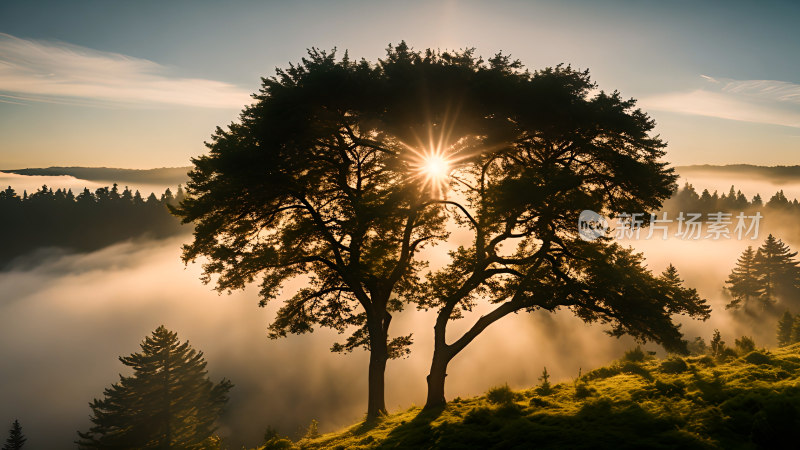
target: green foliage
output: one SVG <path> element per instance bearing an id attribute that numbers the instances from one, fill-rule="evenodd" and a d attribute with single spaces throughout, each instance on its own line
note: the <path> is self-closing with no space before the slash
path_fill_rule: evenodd
<path id="1" fill-rule="evenodd" d="M 486 396 L 487 400 L 491 403 L 496 404 L 508 404 L 513 403 L 516 399 L 517 395 L 511 390 L 507 384 L 503 384 L 505 385 L 495 387 L 488 390 Z"/>
<path id="2" fill-rule="evenodd" d="M 772 359 L 769 355 L 762 352 L 756 351 L 752 351 L 743 357 L 744 360 L 749 363 L 758 365 L 765 364 L 772 364 Z"/>
<path id="3" fill-rule="evenodd" d="M 552 387 L 550 381 L 549 383 L 550 376 L 547 370 L 544 366 L 541 376 L 538 378 L 540 382 L 535 391 L 539 395 L 546 396 L 552 393 Z"/>
<path id="4" fill-rule="evenodd" d="M 307 429 L 303 437 L 305 439 L 313 439 L 319 437 L 320 434 L 318 430 L 318 422 L 316 419 L 312 419 L 312 420 Z"/>
<path id="5" fill-rule="evenodd" d="M 4 445 L 3 444 L 2 450 L 18 450 L 22 449 L 24 445 L 27 440 L 22 432 L 22 428 L 18 420 L 15 419 L 9 431 L 9 433 Z"/>
<path id="6" fill-rule="evenodd" d="M 621 359 L 622 361 L 633 362 L 642 362 L 646 360 L 648 355 L 642 350 L 640 346 L 635 347 L 635 348 L 625 352 L 625 353 Z"/>
<path id="7" fill-rule="evenodd" d="M 233 385 L 226 379 L 214 385 L 208 378 L 203 354 L 190 347 L 188 342 L 180 343 L 177 334 L 160 325 L 141 345 L 142 352 L 119 358 L 121 362 L 134 370 L 133 376 L 120 376 L 120 381 L 105 390 L 103 399 L 95 399 L 91 404 L 93 425 L 87 433 L 79 432 L 80 439 L 77 443 L 82 448 L 104 448 L 115 447 L 148 449 L 153 448 L 206 448 L 215 429 L 214 423 L 228 399 L 227 394 Z"/>
<path id="8" fill-rule="evenodd" d="M 262 446 L 259 447 L 260 450 L 289 450 L 294 448 L 294 443 L 287 436 L 283 436 L 275 429 L 271 427 L 268 427 L 264 434 Z"/>
<path id="9" fill-rule="evenodd" d="M 755 350 L 755 344 L 754 340 L 750 337 L 746 336 L 742 336 L 741 338 L 735 340 L 736 351 L 738 355 L 745 355 Z"/>
<path id="10" fill-rule="evenodd" d="M 661 362 L 659 369 L 662 372 L 672 374 L 682 373 L 688 370 L 688 366 L 686 362 L 682 357 L 672 356 L 667 359 Z"/>
<path id="11" fill-rule="evenodd" d="M 577 399 L 582 400 L 593 395 L 597 392 L 594 388 L 590 387 L 585 381 L 576 380 L 574 387 L 575 391 L 573 396 Z"/>
<path id="12" fill-rule="evenodd" d="M 621 362 L 609 368 L 598 368 L 581 377 L 581 381 L 591 379 L 591 395 L 584 396 L 572 389 L 557 384 L 546 399 L 534 395 L 525 406 L 518 403 L 491 403 L 484 397 L 465 399 L 435 414 L 416 408 L 386 417 L 367 432 L 360 425 L 307 442 L 307 448 L 340 448 L 355 449 L 378 448 L 529 448 L 532 442 L 542 448 L 699 448 L 787 448 L 785 444 L 800 439 L 800 346 L 777 349 L 768 355 L 772 363 L 756 365 L 747 361 L 751 355 L 706 367 L 697 363 L 703 357 L 691 357 L 684 360 L 693 366 L 684 371 L 669 373 L 660 370 L 666 361 L 678 361 L 675 357 L 666 360 L 647 360 L 639 363 Z M 654 376 L 649 379 L 621 370 L 623 364 L 635 364 Z"/>

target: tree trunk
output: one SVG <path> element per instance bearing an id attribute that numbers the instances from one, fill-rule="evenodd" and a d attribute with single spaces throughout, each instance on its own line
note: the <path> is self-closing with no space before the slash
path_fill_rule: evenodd
<path id="1" fill-rule="evenodd" d="M 440 310 L 434 330 L 434 352 L 430 372 L 427 378 L 428 391 L 425 409 L 431 409 L 443 406 L 446 402 L 444 390 L 447 367 L 450 361 L 473 340 L 488 326 L 506 315 L 521 308 L 520 304 L 513 302 L 505 302 L 486 315 L 480 317 L 470 329 L 456 341 L 449 345 L 446 342 L 446 329 L 452 310 L 452 304 Z"/>
<path id="2" fill-rule="evenodd" d="M 424 409 L 431 409 L 443 406 L 446 402 L 444 391 L 445 387 L 445 382 L 447 367 L 451 358 L 447 353 L 446 348 L 438 347 L 434 351 L 430 372 L 427 378 L 427 397 Z"/>
<path id="3" fill-rule="evenodd" d="M 372 420 L 386 413 L 385 398 L 385 370 L 388 357 L 387 339 L 388 337 L 388 318 L 382 326 L 370 327 L 370 357 L 368 379 L 368 398 L 367 421 Z"/>

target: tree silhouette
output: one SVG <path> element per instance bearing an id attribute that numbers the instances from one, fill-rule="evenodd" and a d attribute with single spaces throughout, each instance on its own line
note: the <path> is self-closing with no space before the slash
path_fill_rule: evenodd
<path id="1" fill-rule="evenodd" d="M 721 335 L 718 329 L 715 329 L 710 342 L 710 352 L 712 356 L 716 357 L 720 357 L 724 354 L 725 348 L 725 341 L 721 339 Z"/>
<path id="2" fill-rule="evenodd" d="M 750 245 L 739 258 L 736 267 L 733 269 L 725 283 L 729 285 L 728 290 L 734 299 L 726 305 L 726 309 L 735 309 L 742 308 L 747 312 L 751 303 L 760 299 L 762 294 L 762 288 L 759 271 L 756 262 L 756 253 Z"/>
<path id="3" fill-rule="evenodd" d="M 124 365 L 133 368 L 134 374 L 128 377 L 120 375 L 120 381 L 105 390 L 103 399 L 96 399 L 89 404 L 93 412 L 91 419 L 93 425 L 87 433 L 79 432 L 80 440 L 76 442 L 83 448 L 122 448 L 137 449 L 200 448 L 212 435 L 215 429 L 214 424 L 227 400 L 227 394 L 233 385 L 226 379 L 214 385 L 208 378 L 203 354 L 190 347 L 188 342 L 181 343 L 175 333 L 168 330 L 162 325 L 141 343 L 142 352 L 119 358 Z"/>
<path id="4" fill-rule="evenodd" d="M 300 63 L 264 81 L 260 94 L 225 131 L 219 127 L 208 145 L 209 153 L 194 159 L 186 198 L 174 212 L 195 225 L 194 242 L 184 247 L 184 261 L 207 257 L 205 282 L 215 277 L 217 290 L 240 289 L 260 276 L 262 305 L 276 298 L 285 280 L 307 274 L 310 284 L 285 302 L 270 328 L 272 337 L 309 332 L 320 325 L 351 334 L 332 349 L 346 351 L 362 346 L 370 351 L 368 419 L 384 412 L 383 379 L 387 358 L 404 355 L 411 336 L 389 337 L 390 317 L 408 301 L 440 311 L 434 329 L 436 346 L 429 387 L 444 383 L 446 363 L 489 324 L 514 311 L 568 306 L 585 320 L 614 322 L 613 334 L 629 333 L 680 348 L 680 335 L 669 316 L 681 312 L 705 318 L 709 309 L 696 293 L 643 269 L 640 257 L 603 239 L 589 243 L 578 238 L 576 225 L 580 211 L 652 211 L 671 194 L 676 177 L 659 158 L 664 155 L 662 141 L 648 135 L 655 123 L 618 94 L 596 93 L 587 73 L 561 66 L 532 73 L 522 70 L 519 62 L 499 54 L 485 62 L 470 50 L 459 52 L 412 51 L 403 42 L 376 65 L 314 50 Z M 473 245 L 454 251 L 451 265 L 420 283 L 418 276 L 424 264 L 417 255 L 422 246 L 444 240 L 455 225 L 473 230 Z M 470 308 L 481 297 L 500 305 L 451 346 L 444 342 L 446 324 Z"/>
<path id="5" fill-rule="evenodd" d="M 23 446 L 27 440 L 25 436 L 23 435 L 21 427 L 18 420 L 14 420 L 8 436 L 2 450 L 19 450 L 23 448 Z"/>
<path id="6" fill-rule="evenodd" d="M 785 243 L 769 234 L 763 245 L 759 249 L 754 260 L 756 268 L 760 276 L 762 285 L 761 298 L 762 308 L 767 309 L 774 305 L 779 299 L 787 299 L 793 297 L 797 292 L 799 276 L 798 261 L 793 258 L 798 254 L 792 251 Z"/>
<path id="7" fill-rule="evenodd" d="M 794 343 L 793 334 L 795 319 L 793 315 L 787 310 L 778 322 L 777 335 L 778 346 L 785 346 Z"/>
<path id="8" fill-rule="evenodd" d="M 240 123 L 231 124 L 228 130 L 218 129 L 209 145 L 210 153 L 195 159 L 187 189 L 187 197 L 176 210 L 186 223 L 196 223 L 194 242 L 185 247 L 184 258 L 187 262 L 202 255 L 212 261 L 204 267 L 208 277 L 219 274 L 216 284 L 220 291 L 241 288 L 261 275 L 262 305 L 277 297 L 280 285 L 294 276 L 309 274 L 309 285 L 287 300 L 270 326 L 271 337 L 310 332 L 315 325 L 329 327 L 350 335 L 331 349 L 347 352 L 360 347 L 370 351 L 367 416 L 371 419 L 385 411 L 384 374 L 387 360 L 407 353 L 412 336 L 388 337 L 392 314 L 402 309 L 404 298 L 415 289 L 418 271 L 425 264 L 415 258 L 422 246 L 445 238 L 444 212 L 418 173 L 419 153 L 430 144 L 426 136 L 442 129 L 442 118 L 452 114 L 451 106 L 471 88 L 477 68 L 472 56 L 413 52 L 404 43 L 387 51 L 387 58 L 376 64 L 357 62 L 313 49 L 301 63 L 265 81 L 255 104 L 244 109 Z M 423 136 L 425 141 L 417 152 L 413 147 Z M 461 128 L 449 127 L 449 131 L 461 134 Z"/>

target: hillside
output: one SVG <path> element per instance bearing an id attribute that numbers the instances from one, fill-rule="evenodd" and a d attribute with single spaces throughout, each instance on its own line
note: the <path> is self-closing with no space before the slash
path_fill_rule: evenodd
<path id="1" fill-rule="evenodd" d="M 298 441 L 293 448 L 538 448 L 743 448 L 797 448 L 800 438 L 800 343 L 783 349 L 754 351 L 742 356 L 727 356 L 727 361 L 719 362 L 707 355 L 663 360 L 651 359 L 640 352 L 631 352 L 614 364 L 585 373 L 578 381 L 556 384 L 548 391 L 539 387 L 518 391 L 502 387 L 492 389 L 483 396 L 466 400 L 455 399 L 442 411 L 421 412 L 417 407 L 387 417 L 373 426 L 358 424 L 346 430 Z M 271 444 L 261 448 L 288 448 L 289 441 L 274 439 Z"/>

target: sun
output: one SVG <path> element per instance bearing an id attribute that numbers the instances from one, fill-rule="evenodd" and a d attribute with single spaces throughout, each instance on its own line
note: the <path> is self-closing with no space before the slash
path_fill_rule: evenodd
<path id="1" fill-rule="evenodd" d="M 443 150 L 431 149 L 426 151 L 414 151 L 415 157 L 412 163 L 416 173 L 414 178 L 419 178 L 422 182 L 421 187 L 430 189 L 430 195 L 436 197 L 446 195 L 447 188 L 450 182 L 451 174 L 453 170 L 453 161 Z"/>
<path id="2" fill-rule="evenodd" d="M 450 162 L 443 155 L 436 153 L 427 154 L 423 159 L 423 163 L 421 169 L 427 178 L 432 182 L 438 182 L 443 180 L 448 177 L 450 170 Z"/>

